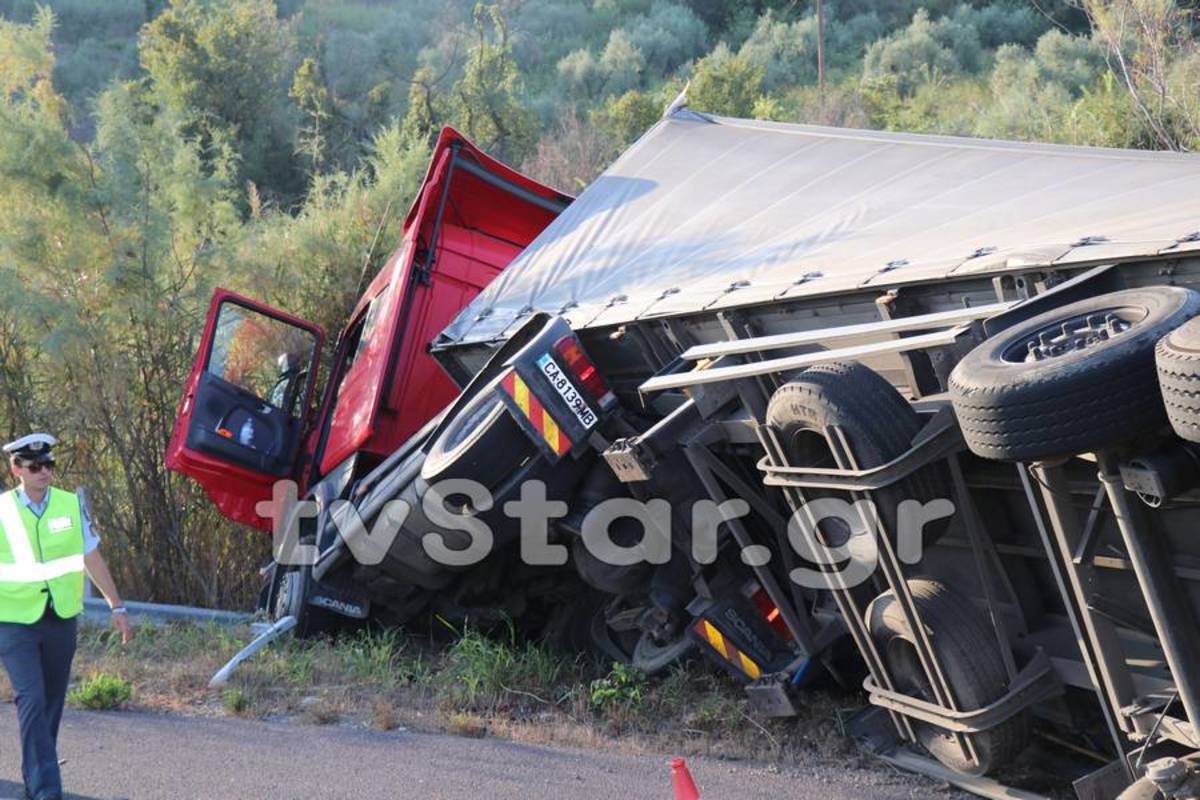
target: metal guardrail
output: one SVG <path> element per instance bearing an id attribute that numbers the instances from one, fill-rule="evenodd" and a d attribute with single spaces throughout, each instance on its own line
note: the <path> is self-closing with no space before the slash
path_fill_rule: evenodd
<path id="1" fill-rule="evenodd" d="M 133 601 L 124 604 L 134 620 L 164 622 L 180 620 L 204 623 L 227 624 L 249 623 L 254 617 L 252 613 Z M 110 613 L 107 603 L 103 598 L 88 598 L 84 599 L 84 611 L 85 619 L 95 622 L 108 620 Z"/>

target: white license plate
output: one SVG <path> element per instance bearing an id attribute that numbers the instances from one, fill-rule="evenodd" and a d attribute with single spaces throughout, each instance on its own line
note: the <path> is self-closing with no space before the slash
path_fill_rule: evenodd
<path id="1" fill-rule="evenodd" d="M 597 421 L 597 416 L 549 354 L 543 354 L 537 359 L 537 364 L 541 372 L 566 403 L 582 426 L 586 429 L 593 427 Z"/>

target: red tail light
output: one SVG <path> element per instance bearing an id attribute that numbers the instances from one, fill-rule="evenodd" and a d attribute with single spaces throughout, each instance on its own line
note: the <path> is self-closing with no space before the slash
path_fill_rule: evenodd
<path id="1" fill-rule="evenodd" d="M 555 349 L 567 367 L 577 378 L 587 393 L 605 410 L 615 402 L 616 398 L 597 369 L 584 352 L 576 336 L 568 335 L 555 342 Z"/>
<path id="2" fill-rule="evenodd" d="M 772 601 L 764 589 L 758 588 L 752 596 L 751 600 L 770 626 L 786 640 L 791 640 L 792 635 L 781 615 L 781 611 Z"/>

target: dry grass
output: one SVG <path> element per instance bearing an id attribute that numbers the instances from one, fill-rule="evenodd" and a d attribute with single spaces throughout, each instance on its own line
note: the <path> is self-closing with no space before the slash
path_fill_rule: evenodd
<path id="1" fill-rule="evenodd" d="M 488 733 L 488 727 L 486 721 L 465 711 L 457 711 L 449 714 L 446 720 L 446 731 L 452 734 L 469 738 L 482 738 Z"/>
<path id="2" fill-rule="evenodd" d="M 134 687 L 132 708 L 211 716 L 234 716 L 319 725 L 357 725 L 385 731 L 399 728 L 450 733 L 466 737 L 497 736 L 530 743 L 709 756 L 767 760 L 784 765 L 836 760 L 839 764 L 860 763 L 861 758 L 840 732 L 839 709 L 855 700 L 818 691 L 805 693 L 801 717 L 787 720 L 754 719 L 740 688 L 726 676 L 695 660 L 662 678 L 647 679 L 586 657 L 558 654 L 511 636 L 491 638 L 469 631 L 450 645 L 395 632 L 328 640 L 277 642 L 241 666 L 225 689 L 208 690 L 208 679 L 252 637 L 247 628 L 174 624 L 142 627 L 133 643 L 123 649 L 107 630 L 82 628 L 74 672 L 78 676 L 101 672 L 124 678 Z M 8 687 L 0 678 L 0 697 Z"/>
<path id="3" fill-rule="evenodd" d="M 400 726 L 397 716 L 397 710 L 391 699 L 384 697 L 376 700 L 372 708 L 369 723 L 371 728 L 382 731 L 390 731 Z"/>

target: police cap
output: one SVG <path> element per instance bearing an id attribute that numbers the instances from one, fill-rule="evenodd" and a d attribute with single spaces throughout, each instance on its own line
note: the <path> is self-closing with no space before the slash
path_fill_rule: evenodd
<path id="1" fill-rule="evenodd" d="M 52 448 L 58 441 L 52 436 L 45 433 L 32 433 L 3 445 L 3 450 L 12 457 L 31 463 L 38 463 L 53 460 Z"/>

